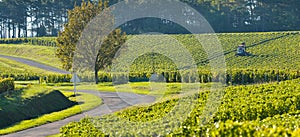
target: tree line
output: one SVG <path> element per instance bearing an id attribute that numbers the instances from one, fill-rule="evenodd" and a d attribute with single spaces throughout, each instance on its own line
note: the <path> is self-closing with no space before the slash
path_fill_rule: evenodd
<path id="1" fill-rule="evenodd" d="M 278 31 L 283 31 L 300 30 L 300 24 L 299 26 L 300 18 L 300 0 L 179 0 L 187 4 L 195 9 L 206 18 L 215 31 L 216 32 L 255 32 Z M 156 31 L 164 33 L 188 33 L 185 29 L 176 24 L 171 21 L 160 19 L 153 19 L 145 18 L 147 19 L 142 19 L 131 21 L 126 25 L 133 28 L 123 27 L 121 28 L 129 34 L 133 33 L 133 34 L 146 32 L 150 29 Z M 140 24 L 146 24 L 146 26 Z"/>
<path id="2" fill-rule="evenodd" d="M 80 4 L 82 0 L 0 0 L 0 38 L 12 38 L 23 37 L 46 36 L 46 35 L 53 36 L 57 36 L 58 32 L 63 29 L 63 24 L 67 22 L 67 11 L 74 8 L 74 5 Z"/>
<path id="3" fill-rule="evenodd" d="M 216 32 L 241 32 L 264 31 L 275 31 L 296 30 L 300 30 L 300 12 L 299 10 L 300 0 L 179 0 L 191 6 L 201 13 L 210 23 Z M 26 37 L 41 36 L 57 36 L 59 32 L 63 30 L 63 24 L 67 23 L 68 18 L 67 13 L 69 9 L 73 9 L 75 5 L 80 5 L 84 0 L 0 0 L 0 37 L 3 38 Z M 175 33 L 188 33 L 185 29 L 172 21 L 172 19 L 143 18 L 137 20 L 131 21 L 119 27 L 128 34 L 138 34 L 148 32 Z M 121 0 L 110 0 L 109 6 L 118 2 Z M 87 1 L 96 1 L 94 0 L 85 0 Z"/>

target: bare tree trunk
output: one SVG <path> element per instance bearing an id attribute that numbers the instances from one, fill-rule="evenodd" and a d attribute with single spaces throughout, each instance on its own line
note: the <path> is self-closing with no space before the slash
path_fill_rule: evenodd
<path id="1" fill-rule="evenodd" d="M 27 23 L 27 19 L 25 15 L 24 26 L 24 30 L 23 34 L 24 32 L 24 37 L 28 37 L 27 32 L 27 28 L 28 30 L 27 26 L 28 24 Z"/>
<path id="2" fill-rule="evenodd" d="M 12 38 L 16 38 L 16 27 L 15 23 L 11 23 L 14 25 L 12 25 L 13 33 Z"/>
<path id="3" fill-rule="evenodd" d="M 17 37 L 20 38 L 21 36 L 21 26 L 19 22 L 18 25 L 18 33 Z"/>
<path id="4" fill-rule="evenodd" d="M 0 38 L 3 38 L 3 28 L 4 30 L 3 24 L 4 26 L 3 20 L 1 20 L 1 27 Z"/>
<path id="5" fill-rule="evenodd" d="M 8 21 L 8 38 L 11 38 L 11 32 L 10 34 L 11 30 L 11 24 L 9 19 Z"/>
<path id="6" fill-rule="evenodd" d="M 99 82 L 98 71 L 95 66 L 95 83 L 98 84 Z"/>
<path id="7" fill-rule="evenodd" d="M 34 33 L 33 26 L 33 15 L 31 15 L 31 36 L 32 38 L 34 34 L 32 33 Z"/>

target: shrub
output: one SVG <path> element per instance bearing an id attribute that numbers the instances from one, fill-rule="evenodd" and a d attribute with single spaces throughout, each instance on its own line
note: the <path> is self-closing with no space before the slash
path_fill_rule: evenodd
<path id="1" fill-rule="evenodd" d="M 2 93 L 8 91 L 14 90 L 15 86 L 14 83 L 14 79 L 12 78 L 7 78 L 3 79 L 0 79 L 0 93 Z"/>

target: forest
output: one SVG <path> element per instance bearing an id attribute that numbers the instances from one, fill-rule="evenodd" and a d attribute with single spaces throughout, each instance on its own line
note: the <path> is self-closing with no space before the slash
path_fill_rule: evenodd
<path id="1" fill-rule="evenodd" d="M 300 2 L 299 0 L 180 0 L 195 9 L 205 17 L 216 32 L 256 32 L 277 31 L 300 30 L 300 24 L 299 26 L 300 19 L 299 8 Z M 0 38 L 12 38 L 44 36 L 57 36 L 60 31 L 63 31 L 64 25 L 68 20 L 67 14 L 69 10 L 74 8 L 74 6 L 79 5 L 84 1 L 89 1 L 87 0 L 0 0 Z M 185 34 L 189 32 L 172 21 L 172 16 L 166 19 L 150 18 L 143 18 L 130 21 L 119 27 L 128 34 L 139 34 L 146 33 L 150 31 L 154 31 L 167 34 Z M 113 5 L 121 0 L 111 0 L 108 5 Z M 96 3 L 98 2 L 95 0 L 89 0 Z M 192 19 L 190 25 L 194 25 Z"/>

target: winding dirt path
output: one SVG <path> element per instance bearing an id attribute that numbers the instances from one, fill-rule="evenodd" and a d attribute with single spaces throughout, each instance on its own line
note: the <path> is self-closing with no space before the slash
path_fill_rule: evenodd
<path id="1" fill-rule="evenodd" d="M 50 66 L 45 65 L 31 60 L 22 58 L 9 56 L 3 55 L 0 54 L 0 58 L 4 58 L 16 61 L 27 65 L 39 68 L 45 70 L 58 73 L 65 74 L 70 74 L 70 72 L 66 71 Z"/>
<path id="2" fill-rule="evenodd" d="M 78 121 L 82 118 L 86 116 L 101 116 L 103 115 L 112 113 L 125 108 L 131 106 L 139 104 L 146 104 L 151 103 L 155 101 L 155 97 L 146 95 L 142 95 L 131 93 L 126 93 L 106 92 L 102 92 L 87 90 L 78 90 L 78 92 L 82 92 L 96 95 L 97 96 L 102 99 L 102 105 L 99 106 L 93 109 L 80 114 L 75 115 L 62 120 L 32 128 L 21 131 L 3 136 L 4 137 L 41 137 L 56 134 L 60 133 L 59 132 L 60 127 L 65 125 L 70 122 L 74 121 Z M 64 74 L 68 74 L 70 72 L 65 71 L 36 62 L 29 60 L 15 57 L 0 55 L 0 57 L 9 59 L 13 60 L 32 66 L 40 68 L 46 70 Z"/>
<path id="3" fill-rule="evenodd" d="M 83 92 L 93 94 L 101 98 L 103 104 L 89 111 L 76 115 L 66 118 L 66 119 L 43 125 L 18 132 L 6 135 L 3 136 L 6 137 L 41 137 L 56 134 L 60 133 L 59 132 L 60 127 L 65 125 L 70 122 L 74 121 L 78 121 L 82 118 L 86 116 L 101 116 L 103 115 L 112 113 L 130 106 L 140 104 L 146 104 L 151 103 L 156 100 L 155 99 L 154 97 L 146 95 L 141 95 L 130 93 L 125 93 L 105 92 L 101 92 L 86 90 L 82 91 L 82 90 L 78 92 Z"/>

